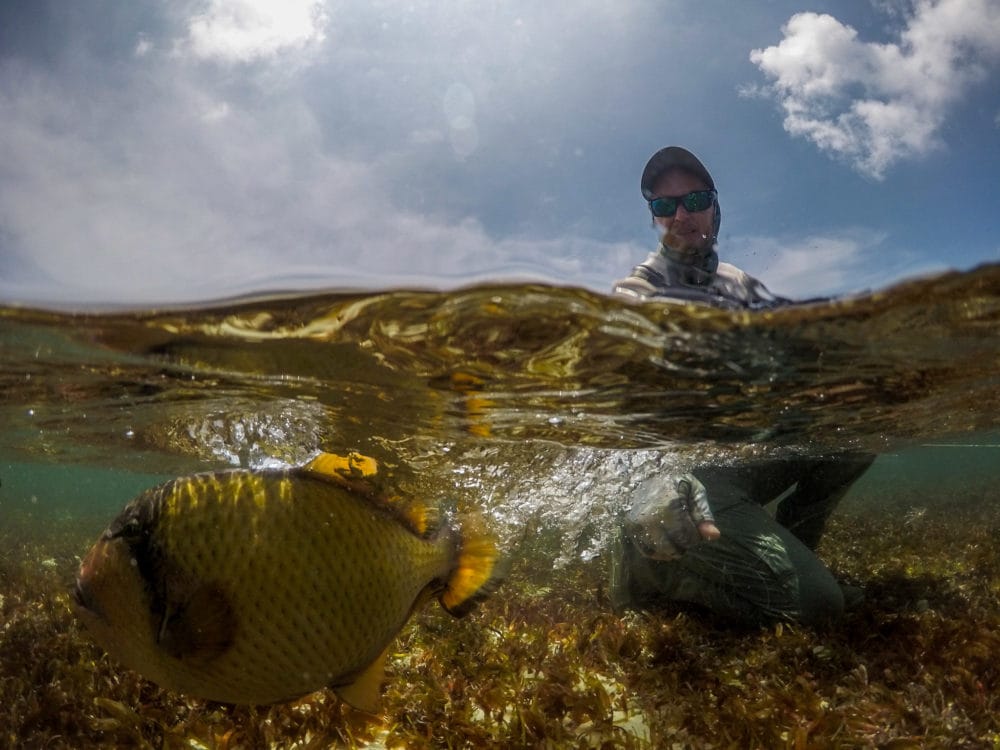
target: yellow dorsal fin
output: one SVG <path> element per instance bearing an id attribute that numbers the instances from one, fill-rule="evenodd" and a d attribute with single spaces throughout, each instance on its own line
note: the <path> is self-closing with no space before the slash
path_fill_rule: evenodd
<path id="1" fill-rule="evenodd" d="M 492 537 L 482 529 L 482 521 L 468 516 L 463 524 L 460 546 L 455 566 L 446 582 L 446 586 L 439 599 L 443 607 L 451 614 L 457 617 L 465 615 L 481 600 L 492 593 L 500 584 L 506 572 L 501 556 Z"/>
<path id="2" fill-rule="evenodd" d="M 345 456 L 323 452 L 304 465 L 303 469 L 362 496 L 374 499 L 378 493 L 376 485 L 377 481 L 378 465 L 374 458 L 355 452 L 349 453 Z"/>
<path id="3" fill-rule="evenodd" d="M 385 664 L 391 646 L 391 642 L 376 659 L 350 684 L 332 687 L 339 698 L 358 710 L 371 714 L 377 714 L 379 709 L 381 687 L 385 678 Z"/>
<path id="4" fill-rule="evenodd" d="M 317 473 L 342 479 L 366 479 L 374 477 L 378 471 L 378 464 L 374 458 L 355 452 L 351 452 L 344 456 L 323 451 L 305 465 L 306 469 Z"/>
<path id="5" fill-rule="evenodd" d="M 357 452 L 351 452 L 345 456 L 324 451 L 304 465 L 304 469 L 333 482 L 363 497 L 390 512 L 417 535 L 428 538 L 440 528 L 440 509 L 415 500 L 405 499 L 397 495 L 385 495 L 377 484 L 378 464 L 375 459 Z"/>

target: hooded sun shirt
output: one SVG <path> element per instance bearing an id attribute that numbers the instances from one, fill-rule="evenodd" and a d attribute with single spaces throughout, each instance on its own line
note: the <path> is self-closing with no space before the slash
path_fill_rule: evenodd
<path id="1" fill-rule="evenodd" d="M 637 299 L 672 299 L 697 302 L 730 309 L 770 307 L 790 302 L 773 294 L 760 281 L 732 264 L 720 262 L 714 245 L 706 252 L 695 258 L 683 257 L 661 243 L 659 248 L 633 269 L 629 276 L 614 283 L 613 293 Z"/>

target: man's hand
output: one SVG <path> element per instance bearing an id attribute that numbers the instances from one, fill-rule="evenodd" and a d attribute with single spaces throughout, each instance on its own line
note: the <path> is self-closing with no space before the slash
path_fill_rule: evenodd
<path id="1" fill-rule="evenodd" d="M 624 522 L 625 530 L 642 554 L 653 559 L 670 560 L 680 557 L 686 549 L 703 540 L 714 540 L 721 536 L 707 501 L 707 493 L 703 484 L 691 474 L 673 475 L 654 475 L 638 485 L 631 495 Z"/>

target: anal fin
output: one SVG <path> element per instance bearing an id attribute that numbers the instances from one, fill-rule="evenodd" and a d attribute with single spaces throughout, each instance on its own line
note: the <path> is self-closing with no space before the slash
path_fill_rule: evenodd
<path id="1" fill-rule="evenodd" d="M 350 684 L 331 686 L 339 698 L 354 708 L 370 714 L 377 714 L 379 710 L 381 688 L 385 678 L 385 665 L 391 646 L 391 642 L 376 659 L 357 676 Z"/>

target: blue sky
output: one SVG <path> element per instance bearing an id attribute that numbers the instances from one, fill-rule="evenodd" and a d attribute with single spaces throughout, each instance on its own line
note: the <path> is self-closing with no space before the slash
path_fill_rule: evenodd
<path id="1" fill-rule="evenodd" d="M 791 296 L 858 292 L 917 275 L 1000 260 L 1000 0 L 853 0 L 792 2 L 578 0 L 571 3 L 465 1 L 201 0 L 187 2 L 10 0 L 0 5 L 0 301 L 42 304 L 189 302 L 256 290 L 411 286 L 449 288 L 473 281 L 535 279 L 605 290 L 653 248 L 657 240 L 637 186 L 646 158 L 662 145 L 684 145 L 702 157 L 718 183 L 723 214 L 720 254 L 759 277 L 774 291 Z"/>

